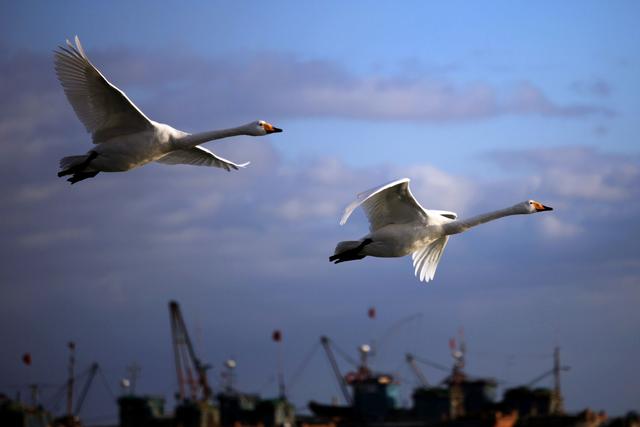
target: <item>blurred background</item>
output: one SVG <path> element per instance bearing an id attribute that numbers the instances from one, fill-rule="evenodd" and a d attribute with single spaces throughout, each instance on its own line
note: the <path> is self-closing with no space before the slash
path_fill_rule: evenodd
<path id="1" fill-rule="evenodd" d="M 295 372 L 324 334 L 355 357 L 360 344 L 377 342 L 372 366 L 403 378 L 402 399 L 407 402 L 415 382 L 403 359 L 408 351 L 449 366 L 449 339 L 464 329 L 468 372 L 500 379 L 505 384 L 522 384 L 551 368 L 555 345 L 571 370 L 562 376 L 565 407 L 573 412 L 588 407 L 618 415 L 640 407 L 640 238 L 640 160 L 638 146 L 640 103 L 640 4 L 632 1 L 440 2 L 125 2 L 22 1 L 0 4 L 0 260 L 0 391 L 12 395 L 27 383 L 62 384 L 67 376 L 67 341 L 75 341 L 78 367 L 98 361 L 113 392 L 137 364 L 137 391 L 173 397 L 176 387 L 167 302 L 179 301 L 199 357 L 213 366 L 210 376 L 216 390 L 226 358 L 235 358 L 237 387 L 277 396 L 278 347 L 271 333 L 280 329 L 283 366 L 289 398 L 302 409 L 310 399 L 327 402 L 340 393 L 325 356 L 317 352 L 296 376 Z M 91 140 L 68 103 L 53 71 L 52 50 L 77 34 L 93 63 L 152 119 L 189 132 L 236 126 L 259 118 L 285 130 L 264 138 L 238 137 L 205 145 L 234 162 L 252 161 L 248 168 L 234 172 L 185 166 L 150 165 L 124 174 L 103 174 L 72 187 L 55 175 L 60 157 L 87 152 Z M 410 259 L 370 259 L 337 265 L 327 262 L 337 242 L 366 235 L 367 221 L 359 211 L 344 228 L 337 224 L 343 208 L 361 191 L 400 177 L 410 177 L 413 193 L 425 208 L 452 210 L 465 217 L 532 198 L 555 208 L 553 213 L 502 219 L 451 239 L 432 283 L 420 283 L 413 275 Z M 118 409 L 105 387 L 95 387 L 84 405 L 87 419 L 114 420 Z M 447 374 L 426 369 L 427 375 L 437 381 Z M 28 367 L 21 359 L 27 351 L 33 359 Z"/>

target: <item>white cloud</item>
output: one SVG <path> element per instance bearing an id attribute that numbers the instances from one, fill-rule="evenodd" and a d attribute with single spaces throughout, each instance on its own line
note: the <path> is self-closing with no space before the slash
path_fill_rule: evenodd
<path id="1" fill-rule="evenodd" d="M 545 235 L 551 238 L 564 238 L 573 237 L 580 234 L 584 231 L 580 226 L 574 223 L 571 223 L 565 220 L 558 219 L 558 217 L 550 215 L 545 215 L 541 220 L 541 227 Z"/>
<path id="2" fill-rule="evenodd" d="M 284 218 L 290 220 L 312 220 L 315 218 L 321 218 L 329 216 L 336 216 L 338 210 L 338 206 L 335 202 L 324 200 L 317 201 L 297 199 L 291 199 L 283 202 L 281 205 L 274 208 L 275 212 Z"/>
<path id="3" fill-rule="evenodd" d="M 170 206 L 171 211 L 158 213 L 158 221 L 163 224 L 173 226 L 184 225 L 199 219 L 206 217 L 213 217 L 218 210 L 224 208 L 224 199 L 222 193 L 215 193 L 208 191 L 197 191 L 201 195 L 195 199 L 189 200 L 189 205 L 185 206 L 175 205 L 177 206 Z"/>
<path id="4" fill-rule="evenodd" d="M 363 75 L 352 73 L 340 63 L 323 60 L 303 60 L 291 55 L 274 52 L 262 55 L 227 58 L 204 58 L 183 53 L 169 63 L 162 53 L 139 53 L 128 51 L 97 51 L 86 46 L 89 55 L 103 72 L 126 92 L 140 94 L 144 97 L 141 104 L 149 106 L 148 114 L 169 117 L 182 116 L 192 118 L 202 117 L 202 111 L 213 112 L 217 117 L 252 116 L 268 111 L 270 115 L 285 117 L 332 117 L 374 120 L 404 120 L 434 122 L 464 121 L 486 119 L 507 115 L 535 115 L 562 117 L 610 116 L 614 113 L 607 108 L 593 103 L 560 104 L 552 99 L 534 82 L 526 80 L 513 85 L 501 85 L 480 81 L 463 84 L 441 76 L 400 72 L 391 76 L 383 76 L 373 72 Z M 57 85 L 49 78 L 48 96 L 62 94 Z M 170 103 L 163 102 L 168 98 L 174 100 Z M 44 62 L 40 57 L 32 61 Z"/>
<path id="5" fill-rule="evenodd" d="M 592 200 L 611 201 L 622 200 L 631 196 L 631 189 L 618 185 L 610 180 L 611 176 L 614 171 L 600 170 L 565 170 L 558 168 L 553 168 L 547 172 L 543 178 L 546 185 L 552 185 L 553 191 L 559 196 Z"/>
<path id="6" fill-rule="evenodd" d="M 490 156 L 501 166 L 509 171 L 528 174 L 527 180 L 532 190 L 543 191 L 560 199 L 570 199 L 588 202 L 622 202 L 638 195 L 640 190 L 636 184 L 640 178 L 640 163 L 638 156 L 605 154 L 591 148 L 575 147 L 566 147 L 562 148 L 519 151 L 503 151 L 494 153 Z"/>
<path id="7" fill-rule="evenodd" d="M 418 165 L 402 168 L 398 168 L 398 178 L 406 176 L 412 179 L 411 184 L 411 189 L 414 195 L 422 206 L 427 209 L 436 209 L 462 211 L 474 201 L 476 192 L 473 184 L 467 177 L 451 175 L 431 165 L 426 164 L 424 165 Z"/>
<path id="8" fill-rule="evenodd" d="M 582 95 L 586 95 L 598 97 L 603 98 L 610 96 L 612 90 L 611 86 L 608 82 L 601 78 L 591 78 L 593 79 L 582 80 L 578 80 L 572 83 L 570 87 L 577 93 Z"/>
<path id="9" fill-rule="evenodd" d="M 15 202 L 31 203 L 35 203 L 47 200 L 51 200 L 62 188 L 57 182 L 46 184 L 37 184 L 31 185 L 29 184 L 21 186 L 17 191 Z"/>
<path id="10" fill-rule="evenodd" d="M 67 228 L 56 229 L 37 232 L 30 232 L 20 235 L 17 242 L 22 246 L 28 248 L 41 248 L 71 241 L 86 240 L 94 236 L 94 233 L 88 227 L 65 227 Z"/>

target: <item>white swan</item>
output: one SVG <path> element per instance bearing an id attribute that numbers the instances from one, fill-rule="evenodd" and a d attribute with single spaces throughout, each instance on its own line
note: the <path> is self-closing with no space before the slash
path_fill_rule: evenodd
<path id="1" fill-rule="evenodd" d="M 464 232 L 470 228 L 505 216 L 521 214 L 530 214 L 553 209 L 533 200 L 529 200 L 504 209 L 480 215 L 464 220 L 457 220 L 457 214 L 448 211 L 426 210 L 416 200 L 411 193 L 408 178 L 403 178 L 362 193 L 345 209 L 340 224 L 345 224 L 350 215 L 358 206 L 362 206 L 370 224 L 370 233 L 356 241 L 343 241 L 338 244 L 329 260 L 336 263 L 361 259 L 367 256 L 382 257 L 401 257 L 411 253 L 416 276 L 422 281 L 428 281 L 433 279 L 438 264 L 450 235 Z"/>
<path id="2" fill-rule="evenodd" d="M 244 167 L 249 163 L 235 164 L 198 145 L 208 141 L 238 135 L 259 136 L 283 131 L 266 122 L 259 120 L 234 128 L 191 134 L 175 129 L 168 125 L 155 122 L 147 118 L 120 89 L 111 84 L 89 60 L 77 36 L 74 47 L 67 39 L 67 47 L 60 47 L 54 54 L 55 71 L 69 102 L 91 136 L 95 146 L 84 155 L 65 157 L 61 160 L 59 176 L 73 175 L 67 180 L 72 183 L 96 176 L 100 172 L 117 172 L 126 171 L 154 161 L 166 164 L 185 164 L 218 167 L 228 170 Z"/>

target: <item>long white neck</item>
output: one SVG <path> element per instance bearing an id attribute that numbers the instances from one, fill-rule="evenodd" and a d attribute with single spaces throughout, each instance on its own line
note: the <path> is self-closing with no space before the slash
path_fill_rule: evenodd
<path id="1" fill-rule="evenodd" d="M 525 214 L 517 205 L 511 207 L 475 216 L 468 219 L 458 220 L 447 223 L 443 225 L 443 230 L 445 235 L 458 234 L 478 225 L 501 218 L 507 216 L 521 214 Z"/>
<path id="2" fill-rule="evenodd" d="M 249 125 L 243 125 L 238 127 L 202 132 L 188 135 L 178 139 L 175 142 L 176 148 L 186 149 L 187 148 L 191 148 L 203 143 L 210 141 L 238 135 L 251 135 L 249 131 Z"/>

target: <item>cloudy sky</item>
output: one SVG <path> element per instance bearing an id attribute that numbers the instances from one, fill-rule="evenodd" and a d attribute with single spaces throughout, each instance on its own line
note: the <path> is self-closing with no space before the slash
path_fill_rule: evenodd
<path id="1" fill-rule="evenodd" d="M 374 368 L 396 373 L 403 383 L 403 399 L 408 400 L 415 381 L 402 359 L 407 350 L 448 366 L 448 339 L 464 327 L 471 375 L 498 377 L 505 387 L 525 383 L 551 367 L 553 346 L 561 346 L 563 362 L 572 367 L 562 378 L 567 408 L 573 412 L 588 407 L 616 414 L 640 408 L 640 309 L 640 153 L 638 149 L 640 102 L 640 7 L 637 2 L 446 2 L 373 3 L 369 2 L 194 2 L 189 7 L 173 2 L 2 2 L 0 17 L 0 190 L 2 194 L 0 259 L 0 390 L 13 395 L 20 385 L 35 382 L 54 385 L 64 382 L 67 340 L 76 341 L 80 368 L 98 360 L 113 391 L 134 360 L 142 367 L 137 390 L 170 398 L 177 389 L 170 343 L 167 301 L 179 300 L 201 358 L 213 364 L 213 386 L 218 386 L 223 360 L 237 358 L 239 388 L 273 397 L 278 350 L 270 340 L 273 329 L 284 331 L 282 349 L 291 399 L 302 409 L 308 400 L 328 401 L 340 391 L 316 342 L 325 333 L 352 355 L 360 343 L 378 341 Z M 87 152 L 90 139 L 67 102 L 52 68 L 52 49 L 78 33 L 92 61 L 151 118 L 186 131 L 217 129 L 264 118 L 286 132 L 263 138 L 239 137 L 206 145 L 235 162 L 252 161 L 249 168 L 237 172 L 182 166 L 149 165 L 125 174 L 103 174 L 72 187 L 55 176 L 59 157 Z M 554 207 L 553 213 L 503 219 L 450 239 L 434 282 L 425 285 L 414 279 L 410 259 L 372 259 L 336 265 L 326 261 L 337 241 L 361 237 L 366 231 L 366 220 L 360 212 L 343 228 L 337 222 L 342 210 L 358 192 L 399 177 L 410 177 L 413 193 L 428 208 L 454 210 L 464 217 L 532 198 Z M 85 417 L 94 420 L 114 419 L 117 410 L 108 393 L 98 386 L 89 397 Z M 19 356 L 28 351 L 34 356 L 32 367 L 22 366 Z M 428 379 L 438 382 L 446 373 L 425 368 Z M 53 387 L 45 389 L 45 402 L 55 401 Z M 376 320 L 365 317 L 370 306 L 378 308 Z"/>

